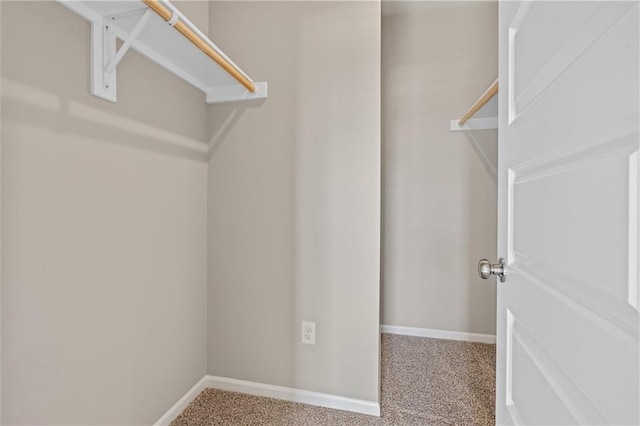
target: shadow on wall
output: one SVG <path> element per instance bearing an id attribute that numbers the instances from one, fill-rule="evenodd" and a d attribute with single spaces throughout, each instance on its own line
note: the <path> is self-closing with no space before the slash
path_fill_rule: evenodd
<path id="1" fill-rule="evenodd" d="M 474 154 L 470 154 L 469 166 L 469 222 L 467 228 L 469 233 L 468 262 L 468 290 L 469 328 L 473 329 L 475 323 L 488 324 L 495 323 L 495 311 L 496 307 L 495 288 L 498 282 L 494 279 L 482 280 L 477 273 L 477 262 L 484 257 L 495 262 L 497 253 L 497 130 L 483 130 L 464 133 Z M 486 330 L 485 333 L 496 334 L 494 330 Z"/>
<path id="2" fill-rule="evenodd" d="M 216 153 L 226 139 L 226 137 L 240 119 L 247 109 L 261 107 L 267 99 L 257 99 L 248 101 L 232 102 L 220 105 L 216 105 L 214 108 L 215 113 L 210 115 L 210 133 L 212 135 L 208 142 L 208 156 L 207 160 L 210 160 Z"/>
<path id="3" fill-rule="evenodd" d="M 482 163 L 488 174 L 497 186 L 497 170 L 498 166 L 497 161 L 497 131 L 489 130 L 477 130 L 475 131 L 465 131 L 464 133 L 465 137 L 476 154 Z"/>
<path id="4" fill-rule="evenodd" d="M 203 162 L 207 162 L 207 145 L 200 141 L 117 114 L 74 100 L 66 99 L 58 94 L 33 87 L 3 77 L 0 88 L 3 105 L 3 120 L 11 122 L 47 128 L 59 133 L 71 134 L 104 143 L 121 145 L 171 156 Z M 105 135 L 98 139 L 97 135 Z"/>
<path id="5" fill-rule="evenodd" d="M 4 119 L 33 126 L 39 126 L 92 139 L 204 162 L 207 158 L 206 134 L 204 125 L 206 109 L 203 95 L 186 83 L 147 61 L 136 53 L 129 52 L 118 67 L 118 100 L 115 104 L 90 95 L 90 24 L 54 2 L 3 2 L 3 15 L 13 17 L 2 21 L 3 58 L 1 87 Z M 21 43 L 9 43 L 10 35 L 20 33 Z M 169 102 L 181 108 L 166 107 Z M 41 34 L 53 34 L 43 38 Z"/>

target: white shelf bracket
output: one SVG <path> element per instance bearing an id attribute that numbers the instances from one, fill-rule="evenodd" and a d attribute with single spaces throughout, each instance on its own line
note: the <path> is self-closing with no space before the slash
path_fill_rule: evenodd
<path id="1" fill-rule="evenodd" d="M 91 94 L 113 102 L 117 100 L 116 70 L 117 66 L 144 28 L 153 13 L 149 8 L 143 15 L 133 30 L 124 42 L 120 49 L 116 53 L 116 35 L 114 31 L 110 26 L 110 20 L 102 18 L 91 20 L 91 32 L 92 36 L 91 49 L 92 62 L 91 63 Z"/>
<path id="2" fill-rule="evenodd" d="M 109 28 L 108 23 L 103 19 L 91 20 L 91 94 L 116 103 L 116 77 L 115 72 L 105 73 L 105 65 L 113 60 L 116 54 L 116 36 Z"/>
<path id="3" fill-rule="evenodd" d="M 114 72 L 117 66 L 146 25 L 151 16 L 154 12 L 152 10 L 148 9 L 143 15 L 136 25 L 115 56 L 110 62 L 105 69 L 105 73 L 109 74 Z"/>

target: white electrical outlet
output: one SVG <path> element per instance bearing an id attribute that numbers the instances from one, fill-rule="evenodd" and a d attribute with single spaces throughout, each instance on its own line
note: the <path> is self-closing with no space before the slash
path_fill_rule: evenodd
<path id="1" fill-rule="evenodd" d="M 315 343 L 315 335 L 316 325 L 314 322 L 310 322 L 302 321 L 302 334 L 301 341 L 303 344 L 307 344 L 314 345 Z"/>

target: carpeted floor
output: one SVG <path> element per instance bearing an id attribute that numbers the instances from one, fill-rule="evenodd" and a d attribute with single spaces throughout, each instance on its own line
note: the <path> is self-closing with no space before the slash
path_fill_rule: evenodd
<path id="1" fill-rule="evenodd" d="M 382 342 L 381 418 L 272 399 L 209 389 L 201 393 L 171 425 L 175 426 L 190 425 L 368 425 L 494 425 L 495 379 L 495 345 L 383 334 Z"/>

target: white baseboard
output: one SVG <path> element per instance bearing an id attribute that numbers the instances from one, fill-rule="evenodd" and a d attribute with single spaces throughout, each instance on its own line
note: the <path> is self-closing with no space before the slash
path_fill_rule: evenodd
<path id="1" fill-rule="evenodd" d="M 380 416 L 380 407 L 378 402 L 351 398 L 299 389 L 258 383 L 247 381 L 215 376 L 208 376 L 208 387 L 228 391 L 236 392 L 302 403 L 317 406 L 359 413 L 376 416 Z"/>
<path id="2" fill-rule="evenodd" d="M 473 333 L 448 331 L 422 328 L 409 327 L 386 325 L 381 325 L 381 332 L 385 333 L 412 336 L 463 341 L 496 344 L 496 335 Z"/>
<path id="3" fill-rule="evenodd" d="M 157 421 L 153 426 L 165 426 L 175 419 L 204 389 L 210 388 L 253 395 L 301 403 L 328 408 L 337 409 L 380 417 L 380 406 L 378 402 L 357 399 L 299 389 L 271 385 L 223 377 L 206 375 Z"/>
<path id="4" fill-rule="evenodd" d="M 154 426 L 164 426 L 168 425 L 181 414 L 184 409 L 207 387 L 207 381 L 209 376 L 204 376 L 181 398 L 161 417 L 154 423 Z"/>

